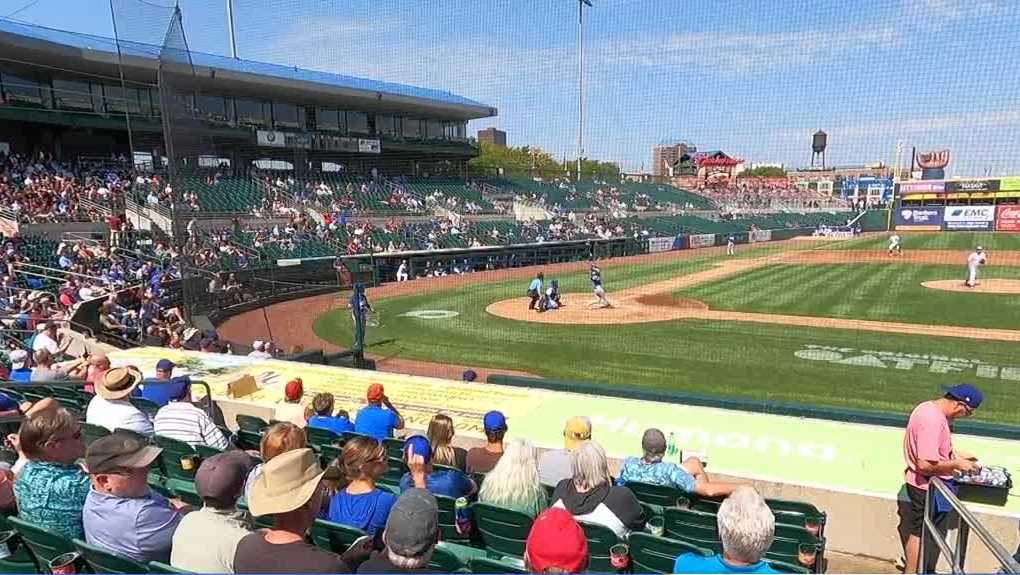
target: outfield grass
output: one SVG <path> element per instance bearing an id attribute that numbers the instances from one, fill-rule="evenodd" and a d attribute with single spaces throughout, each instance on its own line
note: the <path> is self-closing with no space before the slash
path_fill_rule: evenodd
<path id="1" fill-rule="evenodd" d="M 730 277 L 680 290 L 675 295 L 702 300 L 712 309 L 904 322 L 989 328 L 1020 329 L 1020 299 L 1016 295 L 951 292 L 922 287 L 921 282 L 951 279 L 963 281 L 966 269 L 961 265 L 922 265 L 901 263 L 859 264 L 794 265 L 790 264 L 770 265 Z M 1020 267 L 987 267 L 981 270 L 979 278 L 1020 278 Z"/>
<path id="2" fill-rule="evenodd" d="M 577 381 L 615 383 L 758 400 L 763 402 L 792 401 L 820 405 L 907 412 L 918 402 L 938 394 L 938 385 L 971 380 L 985 388 L 988 399 L 978 414 L 983 420 L 1020 424 L 1020 415 L 1014 407 L 1020 396 L 1020 370 L 1000 372 L 999 367 L 1017 365 L 1015 344 L 842 330 L 785 327 L 762 324 L 692 320 L 627 325 L 573 326 L 520 322 L 491 316 L 483 310 L 491 302 L 523 295 L 526 281 L 465 286 L 442 291 L 380 300 L 373 305 L 381 312 L 381 326 L 369 330 L 366 343 L 373 354 L 485 367 L 521 370 L 545 377 Z M 605 276 L 610 291 L 691 273 L 725 257 L 711 257 L 610 268 Z M 350 344 L 352 327 L 347 311 L 337 310 L 320 316 L 313 326 L 317 335 L 340 345 Z M 849 287 L 863 289 L 833 267 L 834 281 L 815 278 L 813 293 L 847 295 Z M 456 318 L 424 320 L 399 315 L 406 312 L 425 309 L 457 311 Z M 938 360 L 897 361 L 876 352 L 938 355 L 959 359 L 955 363 Z M 570 291 L 588 290 L 586 272 L 560 275 L 561 287 Z M 874 286 L 890 300 L 903 296 L 895 286 Z M 825 297 L 816 302 L 823 309 L 839 309 L 839 295 L 830 302 Z M 747 298 L 757 289 L 753 283 L 741 288 Z M 810 345 L 832 346 L 841 350 L 816 351 Z M 779 274 L 785 266 L 773 266 L 763 271 Z M 981 378 L 974 359 L 983 364 Z M 798 297 L 788 297 L 779 293 L 795 305 Z"/>
<path id="3" fill-rule="evenodd" d="M 959 250 L 963 252 L 969 252 L 979 245 L 992 252 L 996 250 L 1020 250 L 1020 234 L 1012 234 L 985 232 L 918 233 L 914 232 L 898 232 L 902 240 L 901 244 L 904 250 Z M 845 250 L 886 250 L 888 246 L 888 238 L 894 231 L 873 236 L 828 244 L 822 249 Z"/>

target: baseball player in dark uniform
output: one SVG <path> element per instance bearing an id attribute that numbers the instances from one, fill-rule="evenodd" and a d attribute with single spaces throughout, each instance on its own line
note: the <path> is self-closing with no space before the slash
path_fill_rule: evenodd
<path id="1" fill-rule="evenodd" d="M 609 308 L 613 307 L 611 303 L 606 297 L 600 268 L 593 261 L 590 265 L 590 280 L 592 284 L 594 294 L 596 299 L 591 302 L 588 307 Z"/>

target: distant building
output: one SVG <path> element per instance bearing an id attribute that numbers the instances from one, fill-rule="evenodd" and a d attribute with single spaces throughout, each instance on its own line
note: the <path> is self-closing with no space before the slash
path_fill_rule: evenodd
<path id="1" fill-rule="evenodd" d="M 477 140 L 480 142 L 485 142 L 503 148 L 507 147 L 506 132 L 492 127 L 481 130 L 479 130 L 477 134 Z"/>
<path id="2" fill-rule="evenodd" d="M 659 177 L 671 175 L 670 169 L 683 155 L 695 153 L 697 148 L 685 142 L 678 142 L 665 145 L 658 145 L 653 147 L 652 174 Z"/>

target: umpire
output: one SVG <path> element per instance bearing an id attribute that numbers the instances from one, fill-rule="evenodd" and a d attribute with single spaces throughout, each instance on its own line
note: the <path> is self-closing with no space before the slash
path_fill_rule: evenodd
<path id="1" fill-rule="evenodd" d="M 531 282 L 528 289 L 528 294 L 530 299 L 528 310 L 537 310 L 537 304 L 541 296 L 543 289 L 544 274 L 540 271 Z"/>

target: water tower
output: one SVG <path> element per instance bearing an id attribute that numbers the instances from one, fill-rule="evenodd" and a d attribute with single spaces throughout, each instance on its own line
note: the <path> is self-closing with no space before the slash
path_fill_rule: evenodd
<path id="1" fill-rule="evenodd" d="M 820 130 L 812 135 L 812 155 L 811 164 L 812 168 L 816 165 L 816 161 L 820 159 L 820 164 L 823 169 L 825 168 L 825 152 L 827 145 L 827 134 L 823 131 Z"/>

